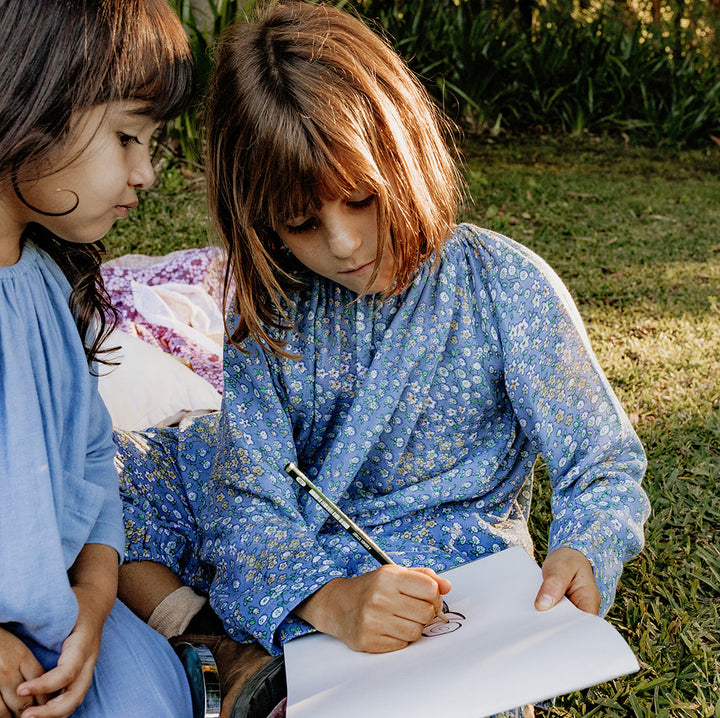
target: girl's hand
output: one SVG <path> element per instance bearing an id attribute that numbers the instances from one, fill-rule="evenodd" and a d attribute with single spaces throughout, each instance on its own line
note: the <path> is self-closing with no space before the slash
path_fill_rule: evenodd
<path id="1" fill-rule="evenodd" d="M 0 718 L 7 718 L 20 715 L 23 711 L 36 703 L 45 703 L 47 697 L 43 695 L 29 696 L 20 696 L 17 689 L 23 682 L 40 676 L 44 673 L 44 669 L 24 643 L 16 636 L 10 632 L 0 627 Z"/>
<path id="2" fill-rule="evenodd" d="M 42 695 L 49 698 L 43 705 L 33 706 L 23 712 L 20 718 L 68 718 L 82 702 L 91 683 L 100 648 L 103 625 L 113 605 L 117 591 L 117 553 L 108 546 L 97 544 L 86 544 L 80 552 L 69 572 L 72 587 L 78 603 L 78 616 L 75 626 L 63 644 L 57 666 L 41 676 L 21 684 L 18 688 L 19 695 L 37 698 Z"/>
<path id="3" fill-rule="evenodd" d="M 597 615 L 599 611 L 601 600 L 600 593 L 595 582 L 592 566 L 588 559 L 579 551 L 568 548 L 559 548 L 549 554 L 542 567 L 543 581 L 535 600 L 535 608 L 540 611 L 548 610 L 558 603 L 565 594 L 575 606 L 584 611 Z"/>
<path id="4" fill-rule="evenodd" d="M 80 609 L 77 623 L 63 644 L 57 666 L 38 678 L 23 683 L 19 688 L 19 693 L 30 698 L 45 695 L 48 699 L 44 705 L 30 708 L 21 714 L 21 718 L 65 718 L 71 715 L 82 702 L 91 683 L 94 669 L 99 652 L 103 620 L 98 620 L 97 612 L 82 608 L 93 598 L 83 595 L 83 589 L 75 589 Z"/>
<path id="5" fill-rule="evenodd" d="M 336 578 L 327 583 L 297 607 L 294 613 L 322 632 L 338 637 L 354 650 L 375 653 L 389 652 L 403 648 L 420 637 L 425 626 L 430 623 L 442 607 L 442 595 L 448 593 L 452 585 L 429 568 L 410 569 L 396 565 L 386 565 L 368 573 L 352 578 Z"/>

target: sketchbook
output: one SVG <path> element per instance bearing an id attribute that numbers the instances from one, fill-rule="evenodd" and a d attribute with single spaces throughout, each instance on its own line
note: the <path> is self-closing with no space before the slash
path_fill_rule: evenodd
<path id="1" fill-rule="evenodd" d="M 580 611 L 566 598 L 548 612 L 537 612 L 532 604 L 542 581 L 541 570 L 521 547 L 515 547 L 445 572 L 453 587 L 446 597 L 450 622 L 430 624 L 420 639 L 403 650 L 385 654 L 355 653 L 339 640 L 324 634 L 311 634 L 288 642 L 284 647 L 288 687 L 287 718 L 361 718 L 390 716 L 394 718 L 436 716 L 452 718 L 482 718 L 506 710 L 578 690 L 639 670 L 639 665 L 632 651 L 616 629 L 602 618 Z"/>

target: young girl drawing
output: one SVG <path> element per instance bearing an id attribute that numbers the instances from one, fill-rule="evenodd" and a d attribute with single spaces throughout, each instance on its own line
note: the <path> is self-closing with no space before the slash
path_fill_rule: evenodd
<path id="1" fill-rule="evenodd" d="M 192 75 L 188 43 L 181 25 L 164 0 L 3 0 L 0 4 L 1 91 L 0 102 L 0 502 L 0 715 L 28 718 L 191 716 L 190 692 L 181 665 L 166 642 L 116 600 L 118 558 L 124 554 L 124 535 L 110 420 L 97 392 L 96 359 L 111 322 L 105 319 L 108 307 L 99 273 L 101 239 L 118 218 L 126 217 L 138 202 L 137 191 L 152 184 L 154 176 L 148 149 L 157 124 L 177 114 L 188 99 Z"/>
<path id="2" fill-rule="evenodd" d="M 240 641 L 255 640 L 275 654 L 286 640 L 314 629 L 337 636 L 357 651 L 386 652 L 408 646 L 434 617 L 451 585 L 436 573 L 517 544 L 532 550 L 528 527 L 533 466 L 539 455 L 546 461 L 552 482 L 554 519 L 536 607 L 547 610 L 565 594 L 582 610 L 605 613 L 612 603 L 623 563 L 640 551 L 648 505 L 640 484 L 645 467 L 644 451 L 597 362 L 576 309 L 561 281 L 539 257 L 510 239 L 469 224 L 455 225 L 460 180 L 443 138 L 444 122 L 399 57 L 356 18 L 327 6 L 289 3 L 272 6 L 259 21 L 240 24 L 221 43 L 208 111 L 210 209 L 228 253 L 228 278 L 236 288 L 224 361 L 225 388 L 219 422 L 207 417 L 178 431 L 120 437 L 131 560 L 160 563 L 208 598 L 230 634 Z M 399 564 L 380 567 L 282 471 L 292 460 Z"/>

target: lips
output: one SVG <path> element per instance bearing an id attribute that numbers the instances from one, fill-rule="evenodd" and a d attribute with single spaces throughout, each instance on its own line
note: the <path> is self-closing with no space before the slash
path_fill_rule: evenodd
<path id="1" fill-rule="evenodd" d="M 361 272 L 363 270 L 370 268 L 374 265 L 375 261 L 374 259 L 370 261 L 352 269 L 342 271 L 341 274 L 352 274 Z"/>
<path id="2" fill-rule="evenodd" d="M 122 205 L 115 205 L 115 211 L 119 216 L 124 218 L 128 216 L 130 210 L 135 209 L 138 205 L 138 201 L 136 200 L 130 203 Z"/>

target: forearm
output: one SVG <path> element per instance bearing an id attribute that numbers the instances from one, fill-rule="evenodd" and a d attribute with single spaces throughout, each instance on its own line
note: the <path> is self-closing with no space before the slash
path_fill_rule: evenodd
<path id="1" fill-rule="evenodd" d="M 291 613 L 313 626 L 318 631 L 332 635 L 338 635 L 337 627 L 341 620 L 342 613 L 337 607 L 344 604 L 344 600 L 339 600 L 343 595 L 343 591 L 348 589 L 351 583 L 349 578 L 339 577 L 330 580 L 297 606 Z"/>
<path id="2" fill-rule="evenodd" d="M 89 543 L 83 547 L 68 572 L 70 582 L 77 599 L 79 612 L 78 623 L 91 620 L 96 626 L 101 627 L 111 610 L 117 594 L 118 582 L 118 554 L 112 547 L 102 544 Z"/>
<path id="3" fill-rule="evenodd" d="M 68 577 L 77 601 L 78 610 L 75 625 L 65 639 L 56 665 L 40 675 L 24 681 L 18 688 L 20 695 L 34 697 L 37 702 L 45 702 L 46 698 L 52 697 L 51 710 L 37 709 L 35 713 L 50 716 L 66 716 L 73 714 L 84 698 L 90 685 L 100 650 L 103 626 L 114 604 L 117 588 L 118 553 L 111 547 L 105 544 L 89 543 L 84 545 L 68 572 Z"/>

